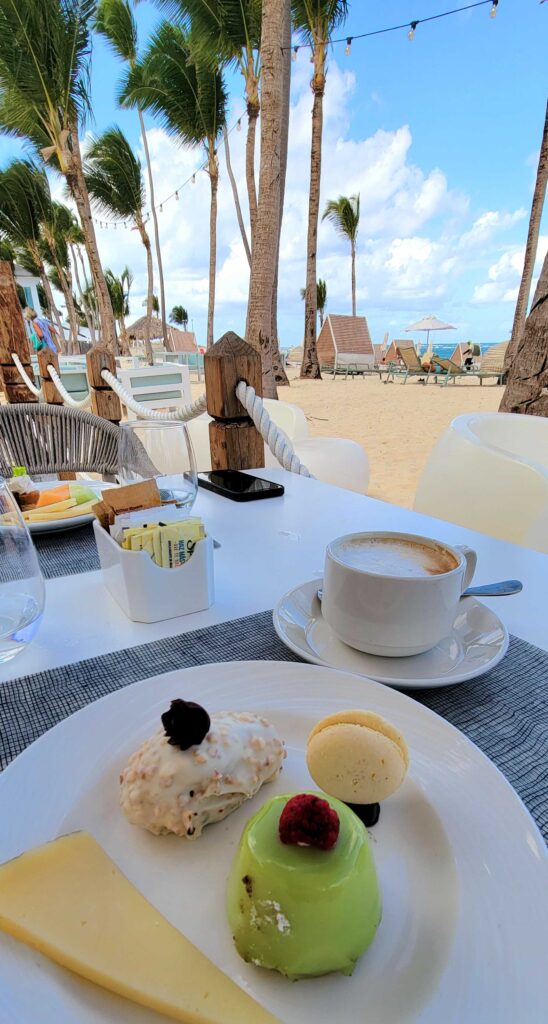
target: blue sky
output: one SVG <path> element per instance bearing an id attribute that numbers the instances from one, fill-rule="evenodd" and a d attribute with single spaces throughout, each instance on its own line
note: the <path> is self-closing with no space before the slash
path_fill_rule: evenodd
<path id="1" fill-rule="evenodd" d="M 334 195 L 360 191 L 362 206 L 358 266 L 358 311 L 367 314 L 374 340 L 381 340 L 385 330 L 397 337 L 408 322 L 432 311 L 458 326 L 454 339 L 469 337 L 480 342 L 505 340 L 511 325 L 545 108 L 548 5 L 534 0 L 500 0 L 496 19 L 489 18 L 489 5 L 420 26 L 410 43 L 405 30 L 355 42 L 347 58 L 343 44 L 333 48 L 327 82 L 322 204 Z M 280 323 L 283 345 L 301 343 L 303 310 L 298 291 L 304 279 L 310 106 L 308 55 L 302 50 L 292 65 L 293 75 L 287 207 L 282 244 Z M 180 202 L 168 202 L 160 219 L 166 267 L 168 306 L 181 302 L 188 308 L 201 342 L 206 331 L 208 181 L 202 173 L 196 185 L 183 189 Z M 216 336 L 229 328 L 244 331 L 247 272 L 222 155 Z M 352 0 L 346 26 L 337 34 L 347 36 L 439 13 L 454 6 L 447 0 Z M 95 132 L 117 120 L 140 154 L 140 142 L 134 113 L 117 110 L 114 93 L 121 67 L 100 38 L 94 45 L 92 83 Z M 327 279 L 329 311 L 348 312 L 350 274 L 347 248 L 326 223 L 319 234 L 318 273 Z M 200 153 L 181 150 L 149 120 L 149 139 L 154 159 L 158 200 L 169 194 L 202 162 Z M 135 233 L 98 229 L 103 261 L 117 271 L 127 262 L 136 274 L 131 313 L 141 314 L 145 285 L 144 260 Z M 160 17 L 153 6 L 141 2 L 136 10 L 142 42 Z M 231 134 L 233 160 L 244 203 L 243 132 Z M 231 75 L 229 124 L 243 113 L 241 78 Z M 0 163 L 21 151 L 12 140 L 0 140 Z M 548 245 L 548 217 L 544 220 L 540 252 Z"/>

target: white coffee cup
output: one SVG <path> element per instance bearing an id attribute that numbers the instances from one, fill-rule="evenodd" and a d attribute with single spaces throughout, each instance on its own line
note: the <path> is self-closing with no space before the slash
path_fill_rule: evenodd
<path id="1" fill-rule="evenodd" d="M 450 634 L 462 592 L 469 586 L 475 571 L 477 557 L 475 552 L 465 546 L 452 546 L 421 536 L 404 533 L 377 531 L 351 534 L 336 539 L 327 546 L 323 585 L 322 614 L 329 626 L 344 643 L 363 652 L 392 657 L 415 655 L 429 650 Z M 404 542 L 403 549 L 408 552 L 410 544 L 419 560 L 424 555 L 425 561 L 436 566 L 434 574 L 412 575 L 403 565 L 401 574 L 397 575 L 397 561 L 385 566 L 391 571 L 383 572 L 383 545 L 372 545 L 372 541 L 396 542 L 391 546 L 397 551 L 397 541 Z M 377 562 L 373 570 L 364 566 L 359 549 L 370 551 L 375 546 Z M 447 572 L 442 569 L 446 564 L 452 567 Z"/>

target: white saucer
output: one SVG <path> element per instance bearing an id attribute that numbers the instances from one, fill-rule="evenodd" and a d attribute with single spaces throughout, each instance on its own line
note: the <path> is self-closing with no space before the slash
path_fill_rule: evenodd
<path id="1" fill-rule="evenodd" d="M 273 618 L 274 627 L 279 637 L 288 648 L 308 662 L 360 674 L 391 686 L 399 686 L 411 689 L 447 686 L 472 679 L 487 672 L 499 663 L 507 651 L 509 640 L 507 629 L 492 610 L 471 596 L 461 600 L 451 634 L 429 652 L 411 657 L 388 658 L 362 653 L 348 646 L 338 639 L 323 618 L 317 591 L 322 581 L 316 579 L 299 586 L 285 594 L 274 609 Z"/>

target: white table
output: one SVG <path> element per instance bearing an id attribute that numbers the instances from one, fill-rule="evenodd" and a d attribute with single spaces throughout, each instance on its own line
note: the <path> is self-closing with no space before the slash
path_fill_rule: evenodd
<path id="1" fill-rule="evenodd" d="M 35 641 L 21 655 L 0 668 L 0 682 L 116 650 L 137 645 L 272 608 L 284 592 L 302 582 L 322 575 L 325 545 L 336 536 L 360 530 L 385 529 L 418 533 L 454 543 L 466 543 L 478 552 L 477 582 L 489 582 L 510 578 L 520 579 L 524 585 L 523 593 L 512 597 L 486 600 L 504 621 L 510 632 L 548 651 L 548 555 L 507 543 L 402 508 L 275 469 L 256 471 L 285 485 L 285 497 L 239 504 L 200 489 L 194 510 L 221 546 L 215 553 L 216 602 L 209 610 L 148 625 L 129 621 L 104 588 L 100 571 L 47 580 L 45 615 Z"/>

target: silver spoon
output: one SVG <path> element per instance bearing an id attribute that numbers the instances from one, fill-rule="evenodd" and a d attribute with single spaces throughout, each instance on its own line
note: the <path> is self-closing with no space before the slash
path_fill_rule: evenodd
<path id="1" fill-rule="evenodd" d="M 472 596 L 481 597 L 492 597 L 513 595 L 519 593 L 523 588 L 523 584 L 517 580 L 506 580 L 495 583 L 470 587 L 462 593 L 462 597 Z M 323 592 L 322 587 L 317 590 L 317 598 L 322 602 Z"/>

